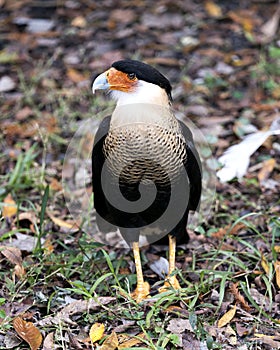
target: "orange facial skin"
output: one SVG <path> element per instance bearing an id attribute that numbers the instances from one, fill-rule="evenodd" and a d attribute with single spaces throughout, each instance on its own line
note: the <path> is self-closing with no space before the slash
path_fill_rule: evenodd
<path id="1" fill-rule="evenodd" d="M 122 73 L 124 72 L 119 71 L 112 67 L 108 71 L 107 69 L 106 76 L 107 80 L 110 86 L 110 90 L 116 90 L 126 92 L 131 92 L 135 90 L 136 86 L 138 80 L 136 76 L 132 74 Z"/>

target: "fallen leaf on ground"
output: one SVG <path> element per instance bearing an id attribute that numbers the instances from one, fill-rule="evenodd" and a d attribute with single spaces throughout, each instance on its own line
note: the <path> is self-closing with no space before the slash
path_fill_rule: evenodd
<path id="1" fill-rule="evenodd" d="M 221 9 L 215 2 L 211 1 L 206 1 L 205 4 L 205 8 L 207 12 L 210 16 L 215 18 L 223 16 L 222 15 L 222 11 Z"/>
<path id="2" fill-rule="evenodd" d="M 22 257 L 21 250 L 17 248 L 14 247 L 0 246 L 0 251 L 12 264 L 17 265 L 22 265 Z"/>
<path id="3" fill-rule="evenodd" d="M 78 16 L 76 17 L 71 21 L 71 25 L 76 27 L 83 28 L 87 25 L 87 23 L 86 19 L 82 16 Z"/>
<path id="4" fill-rule="evenodd" d="M 92 343 L 94 343 L 102 339 L 105 329 L 105 328 L 104 324 L 100 323 L 96 323 L 92 325 L 90 329 L 89 335 Z"/>
<path id="5" fill-rule="evenodd" d="M 241 25 L 244 31 L 245 32 L 252 35 L 253 30 L 255 26 L 260 24 L 260 20 L 257 18 L 255 18 L 254 13 L 249 10 L 242 9 L 234 11 L 229 11 L 228 14 L 229 18 L 239 25 Z"/>
<path id="6" fill-rule="evenodd" d="M 21 278 L 26 275 L 26 272 L 23 266 L 21 265 L 15 265 L 13 273 L 13 279 L 15 279 L 15 276 L 19 278 Z"/>
<path id="7" fill-rule="evenodd" d="M 218 231 L 211 234 L 212 237 L 215 238 L 221 239 L 222 238 L 227 234 L 233 235 L 237 235 L 242 229 L 246 227 L 243 223 L 239 223 L 233 226 L 231 224 L 227 225 L 226 226 L 219 229 Z"/>
<path id="8" fill-rule="evenodd" d="M 236 323 L 235 321 L 236 331 L 239 337 L 244 337 L 244 336 L 249 334 L 250 332 L 250 330 L 244 325 L 240 323 L 240 321 L 239 319 Z"/>
<path id="9" fill-rule="evenodd" d="M 233 328 L 229 325 L 228 324 L 225 330 L 225 335 L 227 336 L 229 344 L 233 346 L 236 346 L 237 344 L 237 338 L 236 333 Z"/>
<path id="10" fill-rule="evenodd" d="M 63 187 L 62 186 L 61 182 L 54 178 L 52 178 L 50 184 L 50 189 L 52 189 L 54 191 L 61 191 Z"/>
<path id="11" fill-rule="evenodd" d="M 9 241 L 9 246 L 20 249 L 21 251 L 25 251 L 29 252 L 33 251 L 36 246 L 38 238 L 34 236 L 31 236 L 27 234 L 19 233 L 21 232 L 17 232 L 13 235 L 17 237 L 16 238 Z M 42 237 L 41 242 L 43 245 L 44 240 Z"/>
<path id="12" fill-rule="evenodd" d="M 178 318 L 176 319 L 171 319 L 166 329 L 175 334 L 179 334 L 185 332 L 186 330 L 192 332 L 194 332 L 194 330 L 190 323 L 190 321 L 186 319 Z"/>
<path id="13" fill-rule="evenodd" d="M 268 42 L 269 41 L 273 38 L 277 31 L 279 26 L 280 12 L 280 8 L 278 5 L 278 8 L 276 12 L 274 14 L 260 29 L 262 33 L 264 36 L 261 41 L 264 43 Z"/>
<path id="14" fill-rule="evenodd" d="M 54 340 L 54 332 L 50 332 L 52 333 L 47 334 L 44 340 L 43 345 L 43 350 L 51 350 L 55 349 Z"/>
<path id="15" fill-rule="evenodd" d="M 28 228 L 34 233 L 36 233 L 36 229 L 35 228 L 38 221 L 37 217 L 35 212 L 29 211 L 31 212 L 23 212 L 19 214 L 17 218 L 15 218 L 14 223 L 17 227 L 22 227 L 22 226 L 26 227 L 27 225 L 28 224 L 25 222 L 29 222 Z M 24 221 L 25 225 L 21 225 Z"/>
<path id="16" fill-rule="evenodd" d="M 2 208 L 2 213 L 3 217 L 7 218 L 11 218 L 12 216 L 16 215 L 17 211 L 17 207 L 16 203 L 13 199 L 11 194 L 9 193 L 5 198 L 3 202 L 4 202 L 3 209 Z"/>
<path id="17" fill-rule="evenodd" d="M 269 311 L 270 306 L 270 302 L 269 298 L 261 293 L 255 288 L 250 288 L 250 294 L 256 303 L 262 308 L 266 311 Z"/>
<path id="18" fill-rule="evenodd" d="M 252 339 L 254 340 L 258 340 L 265 344 L 266 344 L 273 348 L 278 349 L 280 348 L 280 341 L 277 341 L 273 339 L 275 338 L 274 336 L 270 336 L 263 334 L 255 333 L 254 336 L 256 337 Z"/>
<path id="19" fill-rule="evenodd" d="M 258 178 L 259 182 L 261 185 L 268 179 L 276 164 L 276 160 L 273 158 L 271 158 L 263 162 L 262 167 L 258 174 Z"/>
<path id="20" fill-rule="evenodd" d="M 19 336 L 27 342 L 30 346 L 31 350 L 37 350 L 40 346 L 42 342 L 42 336 L 39 330 L 32 322 L 28 322 L 24 320 L 20 317 L 16 317 L 13 321 L 13 326 Z"/>
<path id="21" fill-rule="evenodd" d="M 232 308 L 221 317 L 218 322 L 218 327 L 221 328 L 223 327 L 231 321 L 235 315 L 236 311 L 236 306 L 235 304 L 233 308 Z"/>
<path id="22" fill-rule="evenodd" d="M 274 264 L 275 271 L 276 277 L 276 283 L 279 289 L 280 287 L 280 261 L 277 260 Z"/>
<path id="23" fill-rule="evenodd" d="M 16 113 L 15 117 L 18 121 L 22 121 L 26 119 L 34 114 L 33 110 L 28 106 L 25 106 Z"/>
<path id="24" fill-rule="evenodd" d="M 243 295 L 242 296 L 238 289 L 238 282 L 236 283 L 232 283 L 230 290 L 234 297 L 236 302 L 240 304 L 242 308 L 246 310 L 246 311 L 250 311 L 251 309 L 249 305 L 246 301 Z"/>
<path id="25" fill-rule="evenodd" d="M 48 212 L 49 213 L 47 213 L 50 218 L 53 222 L 54 224 L 62 228 L 72 230 L 70 231 L 74 232 L 79 230 L 79 227 L 76 221 L 66 221 L 59 218 L 57 218 Z"/>
<path id="26" fill-rule="evenodd" d="M 261 257 L 261 265 L 264 270 L 266 273 L 267 274 L 269 274 L 269 265 L 267 260 L 265 256 L 262 254 Z"/>
<path id="27" fill-rule="evenodd" d="M 52 252 L 53 254 L 54 248 L 52 241 L 50 237 L 48 237 L 44 243 L 43 248 L 44 246 L 44 255 L 46 256 L 51 254 Z"/>
<path id="28" fill-rule="evenodd" d="M 117 334 L 113 331 L 106 339 L 103 343 L 101 347 L 100 346 L 100 350 L 114 350 L 119 348 L 119 344 Z"/>
<path id="29" fill-rule="evenodd" d="M 66 306 L 59 312 L 54 316 L 49 316 L 37 322 L 41 326 L 56 324 L 60 322 L 68 323 L 72 325 L 77 324 L 69 318 L 75 314 L 87 312 L 91 310 L 96 310 L 109 303 L 115 301 L 116 297 L 99 297 L 86 300 L 79 300 L 72 302 Z"/>
<path id="30" fill-rule="evenodd" d="M 13 349 L 17 348 L 17 350 L 19 346 L 22 342 L 22 339 L 15 334 L 17 333 L 8 330 L 5 335 L 2 344 L 5 345 L 6 349 Z"/>
<path id="31" fill-rule="evenodd" d="M 87 77 L 86 77 L 78 71 L 77 70 L 73 68 L 69 68 L 67 71 L 67 75 L 71 81 L 72 80 L 75 83 L 77 83 L 87 80 Z"/>
<path id="32" fill-rule="evenodd" d="M 122 339 L 122 335 L 121 334 L 119 338 L 120 346 L 119 344 L 119 349 L 124 349 L 133 347 L 142 343 L 141 338 L 143 339 L 145 338 L 145 334 L 144 333 L 140 333 L 133 337 L 132 336 L 129 340 L 125 335 L 125 340 L 120 340 Z M 139 338 L 141 339 L 138 339 Z"/>

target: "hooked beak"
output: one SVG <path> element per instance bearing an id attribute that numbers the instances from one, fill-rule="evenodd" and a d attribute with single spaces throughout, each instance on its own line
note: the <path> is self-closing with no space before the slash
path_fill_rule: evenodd
<path id="1" fill-rule="evenodd" d="M 93 94 L 94 94 L 96 90 L 110 89 L 110 86 L 107 79 L 107 72 L 105 72 L 97 76 L 97 77 L 94 81 L 92 85 L 92 90 Z"/>

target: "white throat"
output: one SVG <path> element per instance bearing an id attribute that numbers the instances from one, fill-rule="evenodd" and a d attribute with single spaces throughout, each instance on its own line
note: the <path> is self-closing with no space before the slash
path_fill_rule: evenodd
<path id="1" fill-rule="evenodd" d="M 144 80 L 139 80 L 135 89 L 135 91 L 131 92 L 125 92 L 114 90 L 110 91 L 112 96 L 117 102 L 117 106 L 129 104 L 136 104 L 143 103 L 159 105 L 164 106 L 169 106 L 169 100 L 167 95 L 164 89 L 163 89 L 157 85 L 143 81 Z"/>

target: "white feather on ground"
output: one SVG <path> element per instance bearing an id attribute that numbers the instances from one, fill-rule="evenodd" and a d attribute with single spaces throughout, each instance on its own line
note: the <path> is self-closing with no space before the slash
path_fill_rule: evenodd
<path id="1" fill-rule="evenodd" d="M 228 148 L 224 153 L 218 160 L 222 164 L 223 168 L 216 173 L 221 182 L 227 182 L 231 180 L 236 176 L 239 180 L 246 174 L 250 161 L 250 157 L 266 140 L 269 136 L 274 135 L 280 135 L 280 118 L 277 118 L 271 125 L 269 131 L 259 131 L 255 133 L 249 135 L 245 137 L 241 143 L 235 145 Z"/>

